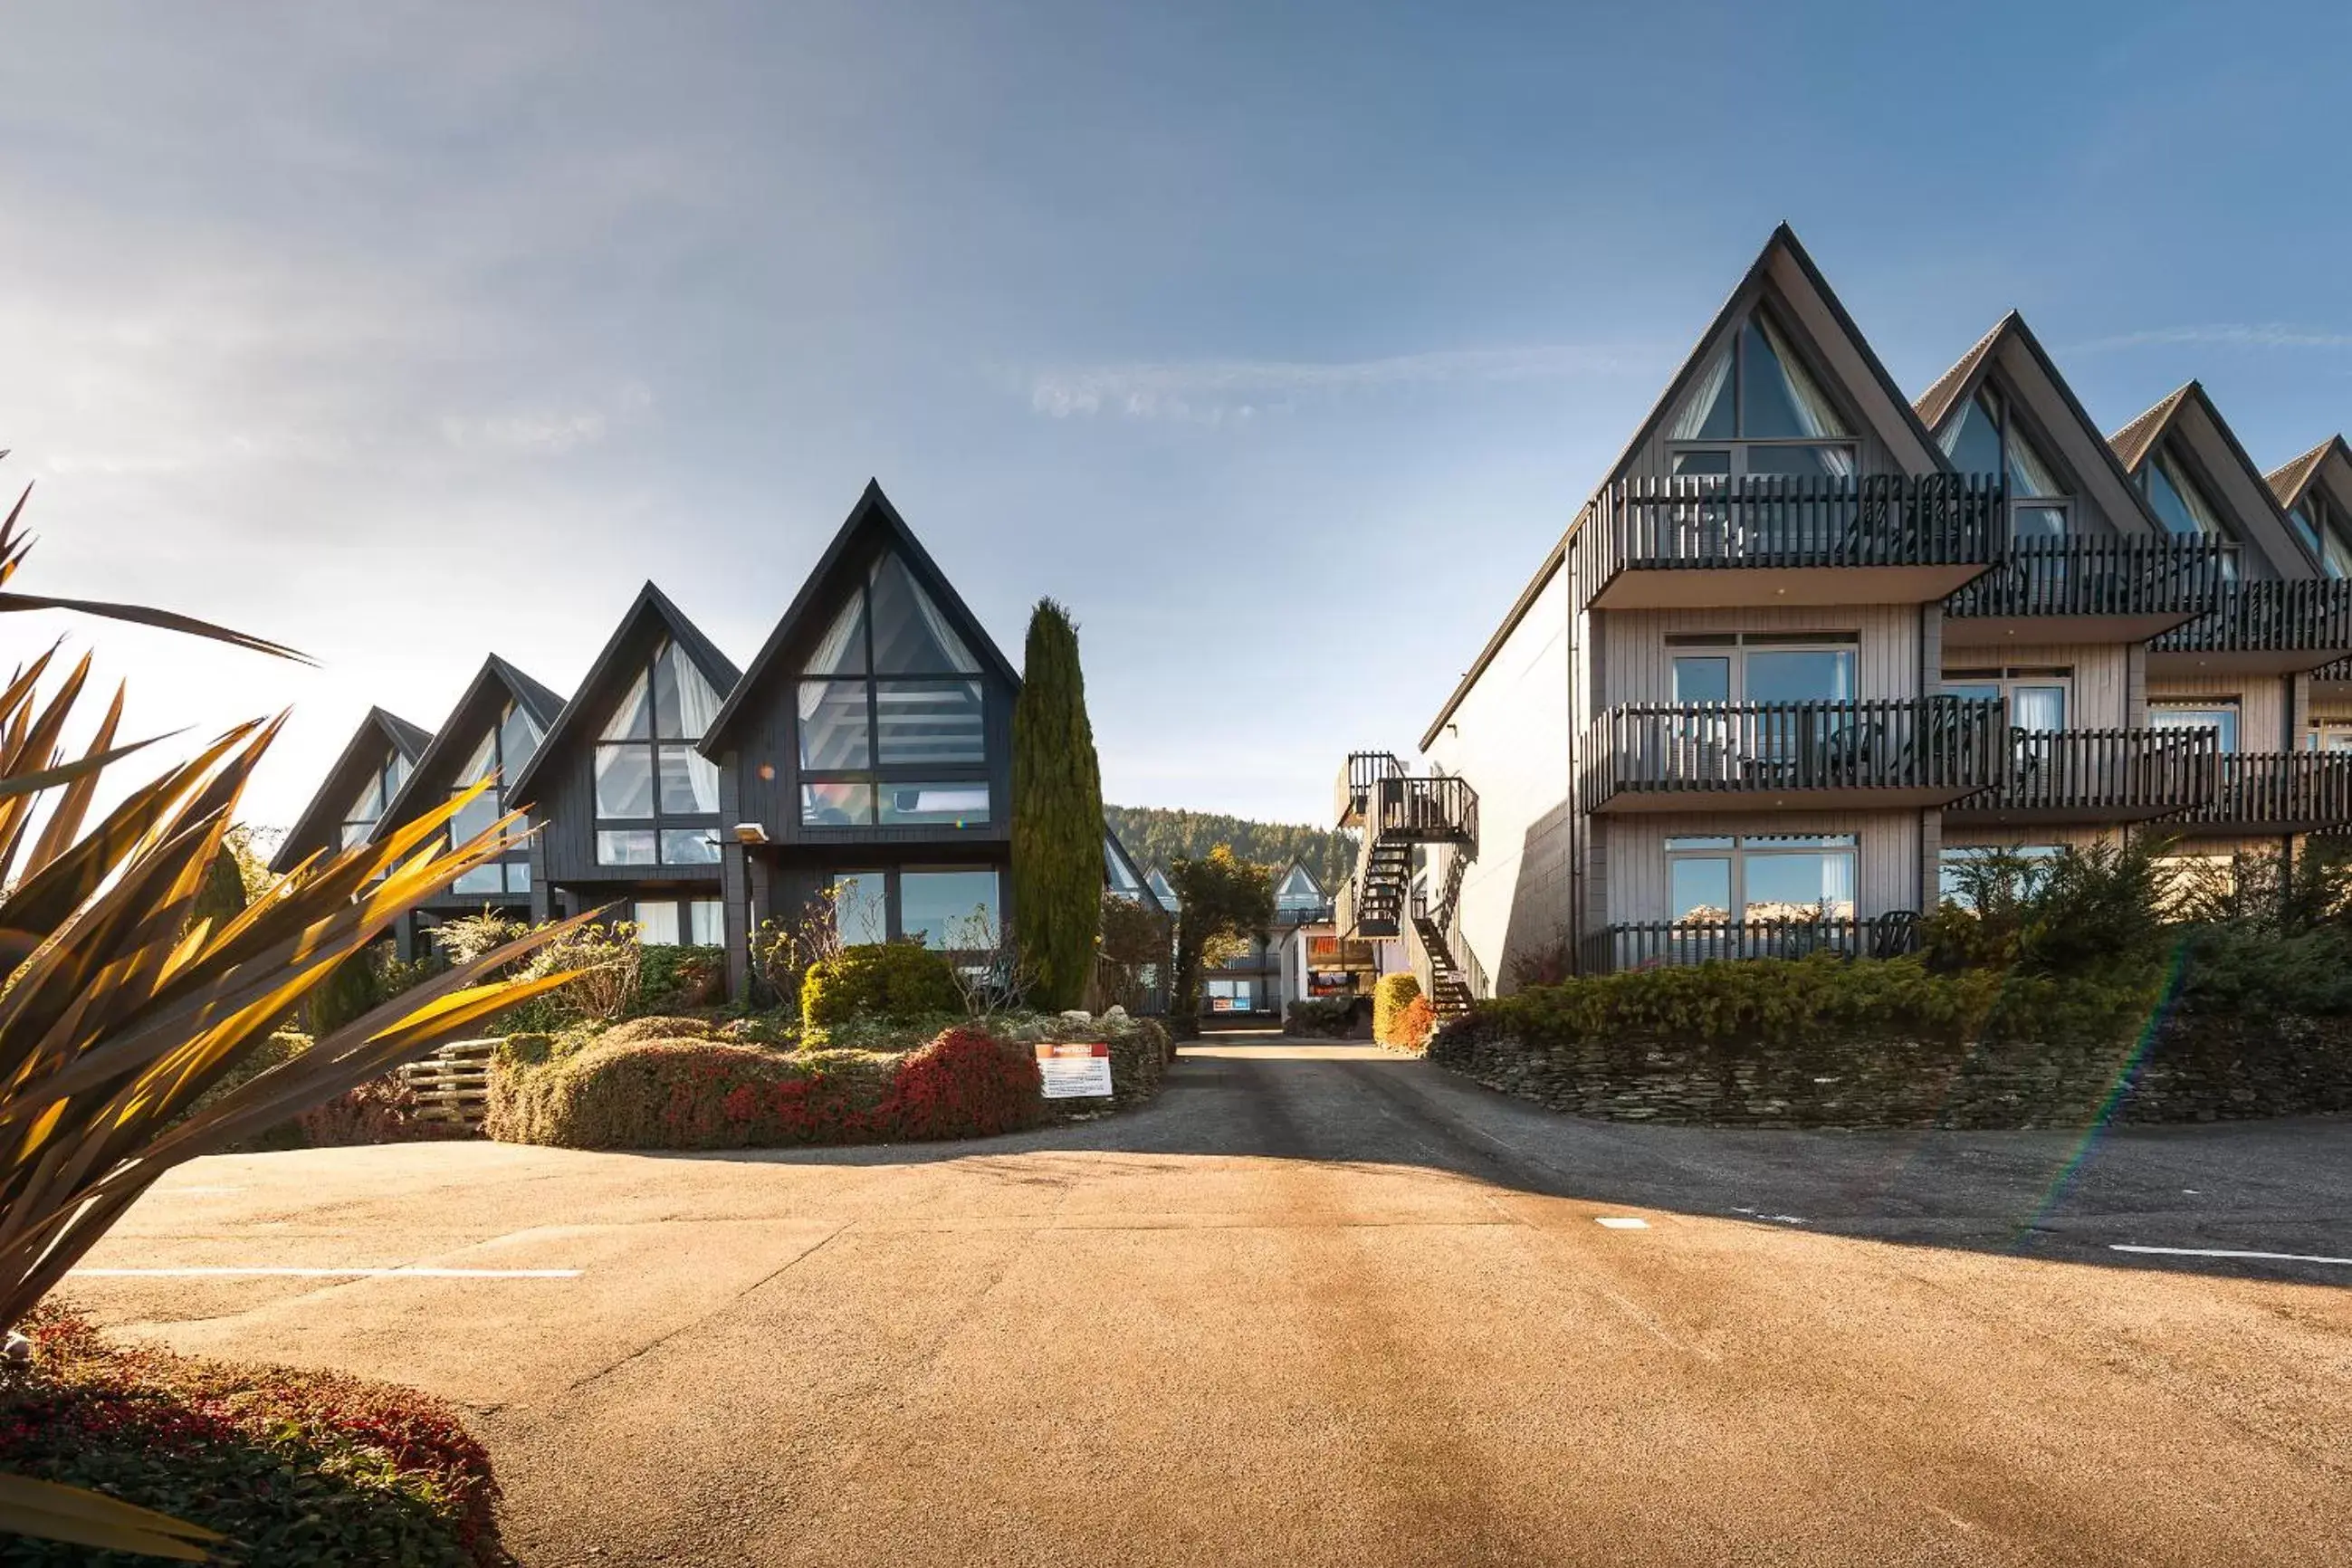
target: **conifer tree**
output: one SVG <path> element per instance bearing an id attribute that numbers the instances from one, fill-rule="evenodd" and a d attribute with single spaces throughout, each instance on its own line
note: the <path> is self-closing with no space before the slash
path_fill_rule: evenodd
<path id="1" fill-rule="evenodd" d="M 1024 650 L 1024 685 L 1013 712 L 1012 744 L 1012 874 L 1015 942 L 1034 977 L 1034 1005 L 1049 1011 L 1078 1006 L 1095 964 L 1105 871 L 1104 821 L 1098 763 L 1086 706 L 1076 630 L 1064 606 L 1043 598 L 1033 612 Z"/>

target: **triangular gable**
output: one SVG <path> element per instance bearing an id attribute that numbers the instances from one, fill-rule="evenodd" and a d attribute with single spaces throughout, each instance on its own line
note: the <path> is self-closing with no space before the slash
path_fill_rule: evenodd
<path id="1" fill-rule="evenodd" d="M 2324 471 L 2334 468 L 2338 475 L 2352 476 L 2352 449 L 2340 434 L 2332 436 L 2265 476 L 2275 500 L 2284 510 L 2297 504 Z"/>
<path id="2" fill-rule="evenodd" d="M 2319 543 L 2324 574 L 2352 576 L 2352 446 L 2337 434 L 2267 475 L 2267 481 L 2283 511 L 2287 511 L 2297 536 L 2308 548 L 2313 542 L 2303 533 L 2305 524 L 2317 521 L 2329 537 Z M 2326 503 L 2324 508 L 2308 504 L 2323 497 Z M 2298 522 L 2295 513 L 2303 508 L 2304 520 Z"/>
<path id="3" fill-rule="evenodd" d="M 509 798 L 528 802 L 533 779 L 541 772 L 542 763 L 616 695 L 613 688 L 625 657 L 650 627 L 657 626 L 720 695 L 730 693 L 741 679 L 741 673 L 650 579 L 645 584 L 569 700 L 548 726 L 537 750 L 511 783 Z"/>
<path id="4" fill-rule="evenodd" d="M 1609 471 L 1602 486 L 1625 477 L 1759 300 L 1766 301 L 1782 326 L 1797 333 L 1799 353 L 1816 379 L 1825 378 L 1907 473 L 1949 472 L 1939 448 L 1786 222 L 1779 225 Z"/>
<path id="5" fill-rule="evenodd" d="M 1106 855 L 1106 885 L 1119 895 L 1132 897 L 1155 912 L 1165 915 L 1168 911 L 1150 880 L 1106 819 L 1104 829 Z"/>
<path id="6" fill-rule="evenodd" d="M 281 843 L 268 868 L 283 876 L 316 849 L 334 847 L 332 830 L 342 825 L 342 807 L 357 795 L 367 776 L 396 754 L 412 768 L 433 741 L 430 733 L 379 707 L 371 707 Z"/>
<path id="7" fill-rule="evenodd" d="M 2301 579 L 2319 575 L 2317 561 L 2295 535 L 2264 476 L 2254 465 L 2199 382 L 2192 380 L 2110 437 L 2110 444 L 2136 482 L 2168 437 L 2178 442 L 2187 452 L 2213 504 L 2221 509 L 2241 540 L 2262 556 L 2275 576 Z"/>
<path id="8" fill-rule="evenodd" d="M 490 654 L 422 754 L 415 760 L 404 784 L 379 820 L 379 832 L 386 824 L 396 826 L 414 817 L 432 800 L 446 793 L 446 784 L 428 783 L 465 757 L 450 753 L 469 751 L 509 700 L 523 710 L 544 734 L 565 706 L 561 697 L 496 654 Z"/>
<path id="9" fill-rule="evenodd" d="M 1160 900 L 1164 910 L 1175 912 L 1181 906 L 1170 879 L 1160 866 L 1155 864 L 1147 869 L 1145 876 L 1146 884 Z"/>
<path id="10" fill-rule="evenodd" d="M 871 480 L 742 677 L 724 700 L 700 750 L 716 761 L 742 710 L 774 672 L 778 661 L 813 628 L 808 623 L 835 603 L 841 576 L 887 548 L 898 552 L 911 574 L 984 668 L 1017 689 L 1020 677 L 875 481 Z"/>
<path id="11" fill-rule="evenodd" d="M 1990 377 L 1998 376 L 2003 393 L 2022 405 L 2038 430 L 2037 447 L 2064 467 L 2082 492 L 2123 532 L 2160 534 L 2165 531 L 2115 448 L 2098 428 L 2021 315 L 2012 310 L 1918 399 L 1915 408 L 1940 446 L 1944 429 Z"/>
<path id="12" fill-rule="evenodd" d="M 1276 879 L 1276 896 L 1278 900 L 1286 896 L 1296 898 L 1310 894 L 1319 900 L 1328 897 L 1328 891 L 1304 861 L 1293 860 Z"/>

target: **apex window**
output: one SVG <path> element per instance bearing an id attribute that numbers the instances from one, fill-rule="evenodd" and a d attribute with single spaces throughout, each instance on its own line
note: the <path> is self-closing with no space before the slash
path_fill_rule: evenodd
<path id="1" fill-rule="evenodd" d="M 2013 404 L 1988 384 L 1980 387 L 1938 431 L 1938 443 L 1961 473 L 2000 475 L 2007 480 L 2012 536 L 2021 540 L 2063 537 L 2068 531 L 2070 490 L 2018 419 Z"/>
<path id="2" fill-rule="evenodd" d="M 666 637 L 654 647 L 600 733 L 594 758 L 597 861 L 604 865 L 710 865 L 720 859 L 718 837 L 719 770 L 695 749 L 719 706 L 719 695 L 674 642 Z"/>
<path id="3" fill-rule="evenodd" d="M 980 663 L 898 555 L 892 552 L 876 562 L 803 666 L 796 702 L 802 823 L 809 826 L 978 826 L 991 823 L 992 804 L 986 769 L 986 700 Z"/>
<path id="4" fill-rule="evenodd" d="M 338 848 L 350 848 L 366 840 L 406 776 L 407 763 L 396 750 L 381 766 L 372 772 L 358 795 L 345 811 L 339 826 Z"/>
<path id="5" fill-rule="evenodd" d="M 2337 579 L 2352 577 L 2352 520 L 2315 485 L 2288 513 L 2299 535 L 2319 561 L 2326 576 Z"/>
<path id="6" fill-rule="evenodd" d="M 488 829 L 505 813 L 505 781 L 511 779 L 530 759 L 543 735 L 539 724 L 519 704 L 509 701 L 460 770 L 450 792 L 453 796 L 485 779 L 497 781 L 460 809 L 451 823 L 452 843 L 464 843 Z M 493 862 L 472 868 L 456 879 L 450 890 L 458 894 L 527 894 L 530 888 L 528 847 L 518 847 Z"/>
<path id="7" fill-rule="evenodd" d="M 1848 421 L 1806 368 L 1791 339 L 1760 305 L 1705 368 L 1668 428 L 1672 470 L 1676 476 L 1780 476 L 1844 479 L 1857 472 L 1857 448 Z"/>
<path id="8" fill-rule="evenodd" d="M 2170 441 L 2161 445 L 2140 470 L 2140 483 L 2152 509 L 2169 531 L 2179 536 L 2234 543 L 2234 537 L 2185 458 Z M 2238 570 L 2233 553 L 2224 559 L 2224 577 L 2234 580 Z"/>

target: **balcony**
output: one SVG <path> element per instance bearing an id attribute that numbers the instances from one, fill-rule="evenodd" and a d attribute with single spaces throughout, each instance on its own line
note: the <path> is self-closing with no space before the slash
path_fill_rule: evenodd
<path id="1" fill-rule="evenodd" d="M 1946 809 L 1945 821 L 1953 826 L 2026 825 L 2144 821 L 2182 815 L 2209 803 L 2213 796 L 2219 752 L 2218 731 L 2210 730 L 2088 730 L 2041 732 L 2013 730 L 2002 780 L 1993 790 L 1956 802 Z"/>
<path id="2" fill-rule="evenodd" d="M 2352 580 L 2241 581 L 2222 587 L 2210 612 L 2158 637 L 2150 644 L 2148 668 L 2151 675 L 2242 674 L 2276 675 L 2315 670 L 2337 663 L 2352 651 Z"/>
<path id="3" fill-rule="evenodd" d="M 2213 760 L 2213 784 L 2207 799 L 2183 817 L 2177 830 L 2187 835 L 2245 834 L 2272 835 L 2352 830 L 2352 752 L 2307 752 L 2272 753 L 2223 753 Z"/>
<path id="4" fill-rule="evenodd" d="M 1577 954 L 1580 973 L 1591 975 L 1719 961 L 1801 958 L 1825 952 L 1843 957 L 1896 957 L 1916 949 L 1918 916 L 1913 911 L 1896 911 L 1869 919 L 1823 917 L 1811 920 L 1733 921 L 1631 922 L 1610 925 L 1581 938 Z"/>
<path id="5" fill-rule="evenodd" d="M 2042 643 L 2138 642 L 2167 633 L 2213 609 L 2233 569 L 2234 548 L 2219 542 L 2143 536 L 2073 537 L 2013 541 L 2003 562 L 1946 601 L 1945 647 L 1997 645 L 2021 639 Z"/>
<path id="6" fill-rule="evenodd" d="M 1391 752 L 1357 752 L 1349 754 L 1335 783 L 1334 820 L 1339 828 L 1360 826 L 1374 786 L 1383 782 L 1406 776 L 1405 765 Z"/>
<path id="7" fill-rule="evenodd" d="M 1477 796 L 1464 778 L 1447 775 L 1410 776 L 1398 758 L 1384 752 L 1352 752 L 1339 774 L 1336 805 L 1340 826 L 1361 829 L 1356 868 L 1335 902 L 1334 919 L 1340 937 L 1387 938 L 1400 936 L 1415 845 L 1449 845 L 1465 858 L 1475 857 L 1478 827 Z"/>
<path id="8" fill-rule="evenodd" d="M 1607 487 L 1586 510 L 1572 547 L 1580 606 L 1625 609 L 1927 603 L 1947 598 L 2002 558 L 2008 533 L 2000 479 L 1983 476 L 1931 475 L 1843 479 L 1632 479 Z"/>
<path id="9" fill-rule="evenodd" d="M 1585 739 L 1582 802 L 1587 810 L 1615 813 L 1715 811 L 1749 806 L 1894 808 L 1941 805 L 2000 784 L 2006 775 L 2009 729 L 1999 700 L 1934 696 L 1913 699 L 1766 703 L 1633 705 L 1607 710 L 1595 720 Z"/>

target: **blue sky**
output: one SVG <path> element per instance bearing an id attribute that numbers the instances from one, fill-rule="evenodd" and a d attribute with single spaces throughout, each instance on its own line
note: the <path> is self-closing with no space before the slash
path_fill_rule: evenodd
<path id="1" fill-rule="evenodd" d="M 1049 593 L 1077 611 L 1108 793 L 1116 800 L 1315 819 L 1347 748 L 1411 743 L 1777 221 L 1789 218 L 1906 391 L 1929 383 L 2006 309 L 2019 306 L 2109 429 L 2196 374 L 2266 467 L 2352 422 L 2352 237 L 2343 214 L 2352 15 L 2340 6 L 1041 5 L 136 6 L 77 1 L 14 8 L 0 89 L 0 481 L 36 479 L 34 584 L 167 603 L 305 647 L 316 672 L 108 629 L 100 664 L 132 680 L 135 721 L 210 727 L 292 703 L 296 717 L 249 805 L 257 821 L 288 821 L 370 701 L 433 725 L 490 647 L 566 690 L 648 574 L 740 660 L 747 660 L 870 474 L 877 478 L 1016 660 L 1029 604 Z"/>

